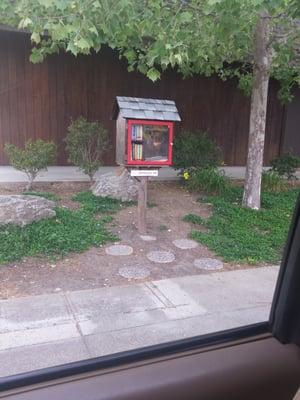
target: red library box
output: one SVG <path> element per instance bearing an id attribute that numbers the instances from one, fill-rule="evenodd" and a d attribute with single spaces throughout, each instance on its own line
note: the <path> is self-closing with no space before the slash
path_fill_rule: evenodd
<path id="1" fill-rule="evenodd" d="M 117 164 L 125 166 L 168 166 L 172 165 L 173 128 L 175 121 L 181 121 L 174 101 L 126 97 L 117 97 L 113 113 L 113 118 L 117 120 L 116 127 L 116 160 Z"/>

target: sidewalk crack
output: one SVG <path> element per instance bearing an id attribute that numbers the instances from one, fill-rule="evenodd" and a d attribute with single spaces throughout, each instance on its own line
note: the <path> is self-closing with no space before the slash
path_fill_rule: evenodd
<path id="1" fill-rule="evenodd" d="M 177 306 L 173 304 L 159 289 L 153 282 L 146 282 L 145 285 L 158 300 L 163 303 L 164 306 L 168 308 L 173 308 Z"/>
<path id="2" fill-rule="evenodd" d="M 79 333 L 82 340 L 82 342 L 87 352 L 90 357 L 93 357 L 93 355 L 89 348 L 89 347 L 86 341 L 85 336 L 82 331 L 80 326 L 80 322 L 77 318 L 73 307 L 66 293 L 64 292 L 63 291 L 63 295 L 65 299 L 68 310 L 74 319 L 76 328 Z"/>

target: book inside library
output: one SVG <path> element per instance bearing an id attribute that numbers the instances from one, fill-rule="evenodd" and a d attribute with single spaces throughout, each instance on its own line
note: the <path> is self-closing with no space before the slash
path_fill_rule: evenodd
<path id="1" fill-rule="evenodd" d="M 134 124 L 131 127 L 131 143 L 132 161 L 147 161 L 166 162 L 168 159 L 169 131 L 169 127 L 164 125 Z"/>

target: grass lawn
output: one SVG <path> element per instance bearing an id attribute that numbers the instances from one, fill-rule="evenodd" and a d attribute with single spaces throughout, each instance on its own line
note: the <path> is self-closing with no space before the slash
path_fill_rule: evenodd
<path id="1" fill-rule="evenodd" d="M 203 244 L 213 251 L 227 262 L 256 264 L 261 263 L 278 263 L 281 258 L 282 252 L 286 239 L 293 212 L 299 191 L 294 189 L 279 193 L 262 193 L 262 207 L 260 211 L 255 211 L 241 207 L 242 192 L 242 188 L 233 187 L 227 194 L 219 196 L 209 196 L 198 200 L 200 201 L 211 204 L 213 208 L 213 214 L 209 219 L 205 220 L 197 215 L 191 214 L 185 216 L 184 220 L 193 224 L 193 229 L 198 225 L 202 225 L 207 228 L 207 232 L 201 232 L 194 229 L 191 233 L 191 237 Z"/>
<path id="2" fill-rule="evenodd" d="M 107 242 L 117 240 L 117 237 L 109 232 L 105 225 L 112 220 L 111 214 L 125 206 L 129 205 L 129 203 L 123 203 L 114 199 L 97 197 L 89 192 L 81 192 L 74 196 L 74 200 L 80 202 L 82 206 L 77 210 L 72 210 L 62 207 L 56 207 L 56 217 L 49 219 L 39 221 L 23 227 L 8 225 L 0 227 L 0 264 L 21 260 L 24 256 L 64 256 L 70 252 L 81 252 L 93 246 L 98 246 Z M 53 195 L 41 192 L 33 194 L 53 199 Z"/>

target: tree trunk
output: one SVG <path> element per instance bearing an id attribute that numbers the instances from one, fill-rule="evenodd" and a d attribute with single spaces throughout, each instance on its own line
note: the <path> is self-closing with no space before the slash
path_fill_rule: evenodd
<path id="1" fill-rule="evenodd" d="M 33 182 L 35 178 L 36 177 L 31 176 L 33 175 L 28 175 L 28 182 L 26 186 L 25 191 L 30 191 L 32 188 Z"/>
<path id="2" fill-rule="evenodd" d="M 88 175 L 90 180 L 90 184 L 91 186 L 95 183 L 94 178 L 94 174 L 90 174 Z"/>
<path id="3" fill-rule="evenodd" d="M 254 55 L 253 78 L 253 85 L 251 99 L 250 121 L 249 130 L 248 151 L 243 202 L 243 206 L 253 209 L 260 209 L 261 187 L 261 183 L 263 163 L 265 133 L 267 106 L 269 79 L 271 58 L 271 54 L 268 47 L 270 34 L 270 28 L 268 15 L 264 11 L 259 17 L 256 28 L 254 38 Z"/>

